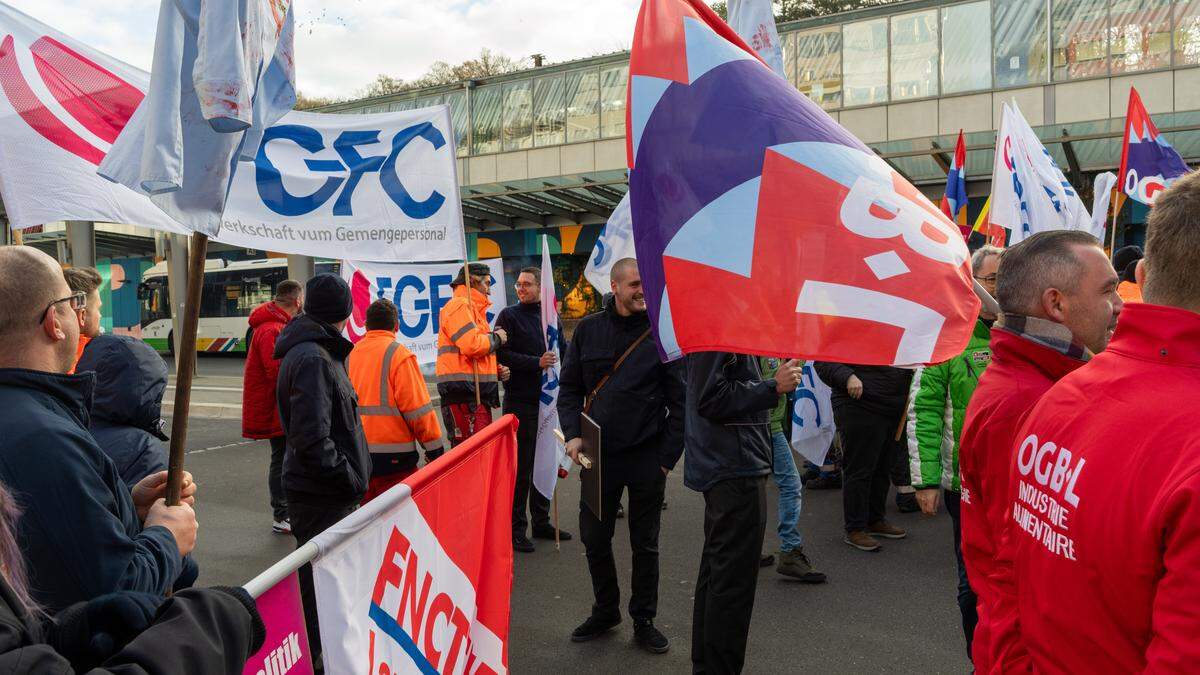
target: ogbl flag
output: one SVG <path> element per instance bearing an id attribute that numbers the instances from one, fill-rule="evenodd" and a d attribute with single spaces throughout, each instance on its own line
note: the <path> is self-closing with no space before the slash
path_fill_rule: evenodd
<path id="1" fill-rule="evenodd" d="M 821 466 L 824 462 L 836 431 L 831 400 L 831 388 L 820 379 L 811 362 L 803 365 L 801 382 L 794 394 L 795 399 L 792 411 L 792 430 L 791 439 L 794 450 L 817 466 Z"/>
<path id="2" fill-rule="evenodd" d="M 615 208 L 596 243 L 584 273 L 589 282 L 603 294 L 611 291 L 611 270 L 616 261 L 625 258 L 636 258 L 636 254 L 633 236 L 630 202 L 630 194 L 627 192 Z"/>
<path id="3" fill-rule="evenodd" d="M 564 466 L 565 454 L 555 433 L 560 427 L 557 410 L 559 387 L 560 364 L 556 362 L 542 371 L 539 401 L 539 412 L 533 471 L 533 484 L 548 500 L 553 496 L 560 466 Z M 541 322 L 547 350 L 559 356 L 561 352 L 561 338 L 551 260 L 547 239 L 543 235 L 543 246 L 541 272 Z"/>

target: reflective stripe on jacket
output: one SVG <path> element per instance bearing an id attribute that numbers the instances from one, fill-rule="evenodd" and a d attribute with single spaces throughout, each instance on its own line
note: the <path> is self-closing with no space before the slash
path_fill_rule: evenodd
<path id="1" fill-rule="evenodd" d="M 415 357 L 407 348 L 397 342 L 394 331 L 370 330 L 355 346 L 348 358 L 348 373 L 359 400 L 358 412 L 361 417 L 369 451 L 374 454 L 416 452 L 418 442 L 428 449 L 440 448 L 441 429 L 426 386 Z"/>
<path id="2" fill-rule="evenodd" d="M 438 389 L 442 404 L 475 402 L 474 382 L 477 373 L 482 401 L 494 407 L 499 405 L 499 388 L 496 352 L 500 341 L 491 331 L 487 318 L 487 311 L 491 304 L 487 296 L 471 288 L 471 302 L 467 298 L 468 286 L 461 285 L 454 287 L 454 297 L 446 303 L 439 315 L 438 354 L 436 365 Z"/>

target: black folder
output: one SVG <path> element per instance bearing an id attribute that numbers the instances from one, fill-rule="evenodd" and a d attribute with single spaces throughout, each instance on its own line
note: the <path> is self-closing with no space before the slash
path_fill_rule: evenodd
<path id="1" fill-rule="evenodd" d="M 582 485 L 582 500 L 587 507 L 595 516 L 599 520 L 603 522 L 601 472 L 602 459 L 601 442 L 601 427 L 585 413 L 581 415 L 581 438 L 582 444 L 581 453 L 590 463 L 590 468 L 582 468 L 580 473 Z"/>

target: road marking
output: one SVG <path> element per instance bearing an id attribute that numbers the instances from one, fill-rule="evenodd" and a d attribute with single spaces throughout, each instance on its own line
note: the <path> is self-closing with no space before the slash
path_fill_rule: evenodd
<path id="1" fill-rule="evenodd" d="M 229 387 L 207 386 L 199 386 L 193 385 L 191 389 L 195 391 L 233 392 L 241 392 L 244 390 L 239 387 Z M 175 385 L 169 383 L 166 388 L 169 389 L 176 389 Z"/>
<path id="2" fill-rule="evenodd" d="M 244 441 L 231 443 L 187 451 L 185 454 L 200 454 L 209 451 L 217 450 L 248 445 L 258 442 L 257 440 L 246 440 Z"/>

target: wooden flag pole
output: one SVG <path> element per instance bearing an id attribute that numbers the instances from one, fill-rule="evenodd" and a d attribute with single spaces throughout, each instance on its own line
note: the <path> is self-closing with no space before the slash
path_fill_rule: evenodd
<path id="1" fill-rule="evenodd" d="M 192 384 L 194 379 L 196 359 L 196 340 L 208 242 L 207 235 L 193 231 L 189 248 L 188 276 L 181 330 L 176 378 L 175 400 L 173 409 L 166 495 L 165 499 L 167 506 L 179 505 L 183 484 L 183 470 Z"/>
<path id="2" fill-rule="evenodd" d="M 561 551 L 558 506 L 557 484 L 556 484 L 552 500 L 552 506 L 555 531 L 555 545 L 556 551 Z"/>
<path id="3" fill-rule="evenodd" d="M 1114 200 L 1112 206 L 1112 212 L 1109 236 L 1110 259 L 1115 259 L 1116 245 L 1115 247 L 1116 233 L 1116 223 L 1118 214 L 1123 205 L 1122 192 L 1118 189 L 1114 188 L 1113 193 Z M 1121 274 L 1124 270 L 1117 270 L 1117 274 Z"/>
<path id="4" fill-rule="evenodd" d="M 467 250 L 467 239 L 464 225 L 462 230 L 463 234 L 464 253 L 463 268 L 464 285 L 466 286 L 466 296 L 471 320 L 474 321 L 474 307 L 472 293 L 473 289 L 472 284 L 472 279 L 469 267 L 469 256 Z M 472 371 L 476 404 L 477 408 L 482 405 L 481 399 L 480 382 L 476 359 L 470 359 Z"/>

